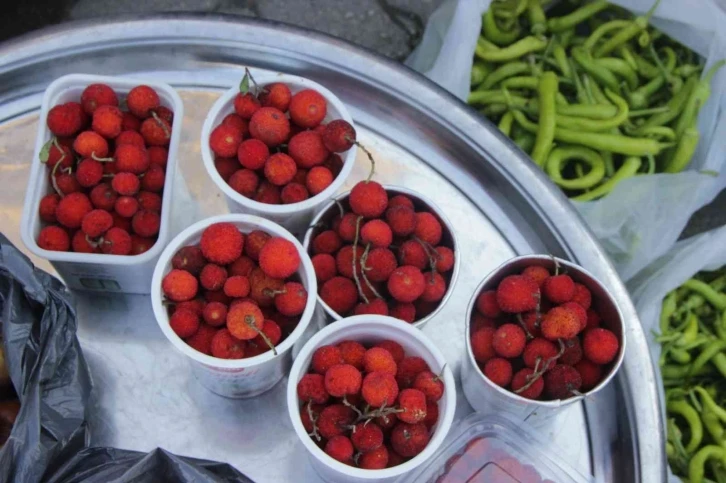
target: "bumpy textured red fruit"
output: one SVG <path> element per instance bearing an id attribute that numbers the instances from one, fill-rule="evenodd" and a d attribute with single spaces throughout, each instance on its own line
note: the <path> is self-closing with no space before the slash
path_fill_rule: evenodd
<path id="1" fill-rule="evenodd" d="M 186 338 L 191 336 L 199 329 L 199 317 L 196 313 L 183 309 L 177 309 L 171 316 L 169 321 L 171 329 L 181 338 Z"/>
<path id="2" fill-rule="evenodd" d="M 512 365 L 507 359 L 497 357 L 489 360 L 484 366 L 483 371 L 484 375 L 494 383 L 502 387 L 507 387 L 510 383 L 512 379 L 512 374 L 513 370 Z"/>
<path id="3" fill-rule="evenodd" d="M 482 327 L 472 333 L 470 341 L 473 355 L 477 362 L 484 363 L 496 356 L 493 345 L 493 339 L 496 329 L 492 327 Z"/>
<path id="4" fill-rule="evenodd" d="M 617 356 L 619 349 L 619 342 L 617 336 L 612 332 L 603 328 L 594 328 L 586 331 L 583 337 L 583 349 L 585 357 L 592 362 L 598 364 L 606 364 L 610 362 Z"/>
<path id="5" fill-rule="evenodd" d="M 46 226 L 40 232 L 37 241 L 39 247 L 46 250 L 55 251 L 68 251 L 71 243 L 69 235 L 63 228 L 56 226 Z"/>
<path id="6" fill-rule="evenodd" d="M 233 336 L 241 340 L 247 340 L 254 339 L 263 328 L 264 317 L 259 307 L 255 304 L 251 302 L 243 302 L 230 307 L 227 316 L 227 328 Z"/>
<path id="7" fill-rule="evenodd" d="M 327 402 L 330 396 L 325 389 L 324 378 L 321 374 L 305 374 L 298 383 L 297 388 L 298 397 L 304 402 L 311 401 L 314 403 L 323 404 Z"/>
<path id="8" fill-rule="evenodd" d="M 267 107 L 273 107 L 278 109 L 283 112 L 287 111 L 291 100 L 292 95 L 288 86 L 282 83 L 276 82 L 267 85 L 263 87 L 258 96 L 261 105 Z"/>
<path id="9" fill-rule="evenodd" d="M 274 147 L 283 143 L 288 139 L 290 132 L 290 125 L 289 121 L 283 112 L 277 109 L 270 107 L 262 107 L 253 114 L 249 124 L 250 134 L 253 138 L 258 139 L 270 147 Z"/>
<path id="10" fill-rule="evenodd" d="M 320 124 L 325 117 L 327 110 L 327 104 L 324 97 L 316 91 L 309 89 L 305 89 L 294 94 L 290 100 L 289 109 L 290 117 L 295 124 L 304 128 L 313 128 Z"/>
<path id="11" fill-rule="evenodd" d="M 574 295 L 575 289 L 574 282 L 570 276 L 565 274 L 561 274 L 559 275 L 551 276 L 546 279 L 542 287 L 542 292 L 547 299 L 556 304 L 562 304 L 571 300 Z"/>
<path id="12" fill-rule="evenodd" d="M 386 211 L 388 204 L 388 196 L 384 188 L 378 183 L 374 181 L 361 181 L 355 185 L 351 191 L 349 198 L 349 203 L 352 210 L 355 214 L 368 218 L 378 218 Z"/>
<path id="13" fill-rule="evenodd" d="M 386 349 L 378 347 L 372 347 L 365 352 L 363 363 L 365 372 L 383 372 L 388 373 L 394 376 L 397 374 L 397 365 L 391 353 Z"/>
<path id="14" fill-rule="evenodd" d="M 424 276 L 419 269 L 413 266 L 403 266 L 395 269 L 391 274 L 388 280 L 387 285 L 389 292 L 393 298 L 400 302 L 412 302 L 421 296 L 426 287 Z"/>
<path id="15" fill-rule="evenodd" d="M 555 399 L 563 399 L 571 397 L 581 388 L 582 382 L 579 372 L 571 366 L 563 364 L 558 364 L 544 375 L 545 391 L 550 398 Z"/>
<path id="16" fill-rule="evenodd" d="M 324 375 L 333 365 L 345 364 L 340 350 L 338 347 L 331 345 L 326 345 L 318 348 L 313 354 L 311 364 L 312 370 L 319 374 Z"/>
<path id="17" fill-rule="evenodd" d="M 506 277 L 502 280 L 497 288 L 497 303 L 502 311 L 510 313 L 524 312 L 533 310 L 537 308 L 540 297 L 539 287 L 532 279 L 519 275 L 511 275 Z"/>
<path id="18" fill-rule="evenodd" d="M 392 430 L 390 440 L 393 450 L 398 454 L 404 457 L 411 457 L 415 456 L 424 450 L 430 439 L 429 431 L 423 423 L 412 424 L 400 423 Z"/>
<path id="19" fill-rule="evenodd" d="M 193 299 L 196 295 L 198 290 L 198 281 L 192 274 L 184 270 L 173 269 L 162 279 L 162 289 L 166 297 L 175 302 L 181 302 Z"/>
<path id="20" fill-rule="evenodd" d="M 511 388 L 515 393 L 522 397 L 530 399 L 538 399 L 544 390 L 544 381 L 542 377 L 536 377 L 533 369 L 529 368 L 523 368 L 516 373 L 512 379 Z M 521 391 L 519 390 L 527 386 L 530 386 Z"/>
<path id="21" fill-rule="evenodd" d="M 211 262 L 222 265 L 227 265 L 241 256 L 244 245 L 244 237 L 232 223 L 224 222 L 213 224 L 206 228 L 202 234 L 200 243 L 200 247 L 204 256 Z"/>
<path id="22" fill-rule="evenodd" d="M 323 164 L 330 154 L 330 153 L 323 143 L 321 135 L 314 131 L 303 131 L 291 137 L 288 146 L 288 153 L 299 167 L 309 169 Z"/>
<path id="23" fill-rule="evenodd" d="M 324 452 L 334 459 L 341 462 L 346 463 L 350 462 L 354 452 L 354 448 L 349 438 L 342 435 L 332 437 L 326 444 Z"/>
<path id="24" fill-rule="evenodd" d="M 360 371 L 354 367 L 348 364 L 338 364 L 329 368 L 325 373 L 324 379 L 326 391 L 333 397 L 343 397 L 347 395 L 352 395 L 357 394 L 360 390 L 362 382 L 362 375 Z"/>
<path id="25" fill-rule="evenodd" d="M 83 91 L 81 95 L 81 105 L 86 114 L 92 115 L 97 108 L 104 105 L 117 106 L 119 105 L 118 97 L 110 86 L 100 83 L 95 83 L 87 86 Z"/>
<path id="26" fill-rule="evenodd" d="M 281 237 L 273 237 L 265 243 L 260 252 L 259 257 L 259 264 L 264 273 L 271 277 L 282 279 L 289 277 L 297 271 L 301 262 L 299 253 L 297 247 L 290 241 Z"/>
<path id="27" fill-rule="evenodd" d="M 490 318 L 497 318 L 501 314 L 501 310 L 498 305 L 496 291 L 491 290 L 482 292 L 477 298 L 476 303 L 476 309 L 483 315 Z"/>
<path id="28" fill-rule="evenodd" d="M 133 88 L 127 96 L 126 101 L 130 112 L 137 117 L 144 119 L 150 116 L 152 110 L 157 109 L 160 105 L 160 100 L 158 95 L 153 88 L 145 85 L 141 85 Z"/>
<path id="29" fill-rule="evenodd" d="M 543 336 L 549 340 L 566 339 L 570 339 L 574 337 L 579 333 L 581 326 L 577 313 L 568 308 L 559 306 L 551 309 L 545 314 L 541 324 L 541 331 Z"/>
<path id="30" fill-rule="evenodd" d="M 522 354 L 526 343 L 526 336 L 524 330 L 518 325 L 508 323 L 501 326 L 497 329 L 493 336 L 492 345 L 495 351 L 500 357 L 511 358 L 517 357 Z"/>
<path id="31" fill-rule="evenodd" d="M 358 300 L 358 293 L 354 282 L 346 277 L 339 276 L 335 276 L 323 284 L 320 291 L 320 297 L 333 311 L 340 315 L 344 315 L 352 311 Z"/>

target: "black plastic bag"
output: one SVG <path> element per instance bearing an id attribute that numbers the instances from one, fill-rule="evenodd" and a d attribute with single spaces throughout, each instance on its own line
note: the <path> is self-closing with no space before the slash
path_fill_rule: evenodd
<path id="1" fill-rule="evenodd" d="M 34 482 L 40 481 L 47 467 L 62 454 L 74 454 L 85 447 L 88 436 L 86 410 L 92 385 L 88 369 L 76 336 L 76 318 L 72 296 L 58 280 L 38 269 L 0 233 L 0 316 L 5 346 L 5 357 L 12 381 L 21 403 L 21 408 L 9 439 L 0 452 L 0 481 Z"/>
<path id="2" fill-rule="evenodd" d="M 76 335 L 77 325 L 73 297 L 59 281 L 35 266 L 0 233 L 0 319 L 5 347 L 5 358 L 21 407 L 9 439 L 0 451 L 0 482 L 14 482 L 31 483 L 45 481 L 56 483 L 65 482 L 198 482 L 202 483 L 231 482 L 247 483 L 251 480 L 227 464 L 177 456 L 158 448 L 147 454 L 111 448 L 87 448 L 89 437 L 86 413 L 92 386 L 91 378 Z"/>

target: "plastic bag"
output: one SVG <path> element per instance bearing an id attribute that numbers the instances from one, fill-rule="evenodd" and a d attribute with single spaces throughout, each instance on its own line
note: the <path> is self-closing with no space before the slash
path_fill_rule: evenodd
<path id="1" fill-rule="evenodd" d="M 87 412 L 92 385 L 90 374 L 76 335 L 77 324 L 73 298 L 62 283 L 45 272 L 34 267 L 28 258 L 15 248 L 4 235 L 0 234 L 0 317 L 5 344 L 4 353 L 12 381 L 20 400 L 21 408 L 7 443 L 0 449 L 0 482 L 16 482 L 29 483 L 42 481 L 61 482 L 158 482 L 162 481 L 211 483 L 216 482 L 251 482 L 248 478 L 227 464 L 176 456 L 159 448 L 147 454 L 110 448 L 88 448 L 89 432 L 87 425 Z"/>
<path id="2" fill-rule="evenodd" d="M 252 480 L 240 473 L 228 464 L 212 462 L 205 460 L 176 456 L 162 449 L 153 450 L 147 454 L 110 448 L 89 448 L 78 453 L 49 478 L 45 483 L 105 483 L 109 482 L 120 483 L 124 482 L 143 483 L 176 482 L 213 483 L 231 482 L 252 483 Z"/>
<path id="3" fill-rule="evenodd" d="M 6 360 L 12 381 L 21 402 L 21 408 L 9 439 L 0 452 L 0 481 L 36 482 L 40 481 L 50 462 L 62 454 L 72 454 L 84 448 L 87 439 L 86 410 L 92 385 L 88 369 L 76 337 L 76 319 L 72 297 L 59 280 L 38 269 L 0 233 L 0 308 Z"/>
<path id="4" fill-rule="evenodd" d="M 643 176 L 628 179 L 621 183 L 606 197 L 592 202 L 574 202 L 575 206 L 610 256 L 621 278 L 628 280 L 674 244 L 693 213 L 711 201 L 726 185 L 726 173 L 721 173 L 726 157 L 726 144 L 720 141 L 726 138 L 726 69 L 721 69 L 712 82 L 712 95 L 699 114 L 698 126 L 702 136 L 689 172 Z M 469 93 L 474 49 L 481 27 L 481 14 L 488 9 L 491 0 L 448 0 L 430 18 L 421 43 L 406 61 L 407 65 L 419 71 L 465 101 Z M 709 0 L 690 0 L 686 8 L 681 0 L 662 0 L 653 18 L 652 24 L 707 59 L 706 69 L 721 58 L 726 58 L 726 39 L 721 31 L 726 22 L 726 13 Z M 637 14 L 647 11 L 655 0 L 610 0 L 615 4 L 625 7 Z M 713 172 L 722 174 L 714 177 Z"/>
<path id="5" fill-rule="evenodd" d="M 659 361 L 661 346 L 652 334 L 659 332 L 659 321 L 664 297 L 671 291 L 699 272 L 716 270 L 726 264 L 726 226 L 679 242 L 667 253 L 656 260 L 627 284 L 638 313 L 642 325 L 647 337 L 652 361 Z M 659 368 L 656 363 L 656 372 L 658 376 L 659 393 L 661 400 L 662 419 L 665 423 L 664 390 Z M 669 481 L 677 482 L 682 481 L 670 473 Z"/>

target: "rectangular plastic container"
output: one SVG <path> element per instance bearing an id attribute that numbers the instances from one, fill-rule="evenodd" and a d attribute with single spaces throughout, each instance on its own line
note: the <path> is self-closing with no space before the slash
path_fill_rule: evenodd
<path id="1" fill-rule="evenodd" d="M 575 483 L 585 483 L 593 481 L 592 477 L 586 477 L 559 458 L 550 442 L 543 440 L 540 435 L 527 427 L 500 416 L 484 416 L 474 413 L 462 421 L 451 433 L 444 446 L 425 464 L 398 480 L 397 483 Z"/>
<path id="2" fill-rule="evenodd" d="M 46 88 L 41 107 L 40 119 L 21 223 L 21 236 L 25 245 L 33 254 L 50 262 L 69 288 L 81 290 L 146 294 L 150 292 L 151 280 L 155 265 L 170 236 L 171 203 L 177 160 L 177 152 L 180 141 L 182 122 L 184 117 L 182 100 L 172 87 L 167 84 L 123 77 L 114 77 L 79 74 L 71 74 L 57 79 Z M 150 86 L 158 93 L 162 105 L 172 110 L 174 115 L 165 176 L 165 188 L 163 197 L 159 235 L 153 247 L 143 254 L 130 256 L 49 251 L 38 247 L 36 240 L 42 226 L 38 213 L 38 208 L 41 198 L 51 192 L 46 167 L 38 158 L 43 147 L 52 136 L 45 122 L 49 110 L 57 104 L 79 100 L 83 89 L 94 82 L 108 84 L 117 94 L 125 95 L 134 87 L 142 84 Z"/>

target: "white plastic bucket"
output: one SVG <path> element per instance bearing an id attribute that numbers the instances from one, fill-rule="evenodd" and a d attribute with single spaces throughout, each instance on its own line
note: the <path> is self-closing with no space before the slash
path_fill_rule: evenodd
<path id="1" fill-rule="evenodd" d="M 174 346 L 191 360 L 193 372 L 200 383 L 214 393 L 227 397 L 244 398 L 256 396 L 275 386 L 289 370 L 292 359 L 291 348 L 305 331 L 311 320 L 315 306 L 316 281 L 312 264 L 299 242 L 288 231 L 276 224 L 253 215 L 227 214 L 204 219 L 187 228 L 172 240 L 161 255 L 154 271 L 151 286 L 151 298 L 153 310 L 158 324 L 164 334 Z M 164 277 L 172 268 L 171 259 L 181 247 L 199 243 L 202 233 L 208 226 L 221 222 L 228 222 L 233 224 L 243 233 L 259 230 L 290 240 L 297 248 L 301 256 L 301 263 L 297 273 L 309 296 L 299 323 L 290 335 L 276 347 L 277 355 L 269 351 L 254 357 L 241 359 L 222 359 L 201 353 L 190 346 L 171 329 L 167 310 L 163 303 L 161 284 Z"/>
<path id="2" fill-rule="evenodd" d="M 147 294 L 150 286 L 149 282 L 160 254 L 168 242 L 170 226 L 173 187 L 184 112 L 182 100 L 170 85 L 162 83 L 123 77 L 111 77 L 81 74 L 73 74 L 59 78 L 49 85 L 42 100 L 39 125 L 21 222 L 21 236 L 25 245 L 34 255 L 49 260 L 70 289 Z M 82 91 L 92 83 L 103 83 L 108 85 L 118 94 L 126 94 L 135 86 L 148 85 L 158 93 L 162 105 L 172 110 L 174 115 L 168 152 L 159 234 L 156 243 L 144 254 L 129 256 L 50 251 L 40 248 L 36 241 L 42 226 L 38 213 L 40 200 L 52 190 L 48 178 L 46 166 L 38 159 L 43 146 L 53 137 L 45 122 L 49 110 L 56 105 L 72 101 L 79 102 Z"/>
<path id="3" fill-rule="evenodd" d="M 385 191 L 389 194 L 389 198 L 399 194 L 404 195 L 412 199 L 416 210 L 426 209 L 435 214 L 442 224 L 442 240 L 440 245 L 446 246 L 454 252 L 454 265 L 451 272 L 451 276 L 447 290 L 436 309 L 424 317 L 416 321 L 412 325 L 417 328 L 422 329 L 429 321 L 435 317 L 447 302 L 453 292 L 458 277 L 460 265 L 460 256 L 456 236 L 452 224 L 441 210 L 430 200 L 419 193 L 403 187 L 391 185 L 383 185 Z M 313 238 L 323 230 L 320 226 L 328 226 L 333 216 L 340 213 L 339 202 L 347 208 L 350 190 L 338 196 L 321 209 L 312 221 L 304 237 L 303 245 L 306 251 L 310 254 Z M 334 311 L 318 296 L 318 307 L 315 313 L 315 320 L 318 325 L 323 326 L 343 318 L 340 314 Z"/>
<path id="4" fill-rule="evenodd" d="M 230 212 L 258 215 L 278 223 L 295 234 L 302 233 L 309 223 L 317 207 L 332 197 L 345 182 L 353 167 L 357 150 L 355 146 L 340 155 L 344 165 L 339 174 L 327 188 L 318 194 L 298 203 L 274 205 L 258 202 L 246 197 L 232 189 L 221 177 L 214 164 L 215 156 L 209 145 L 210 134 L 222 121 L 229 114 L 234 112 L 234 99 L 239 92 L 238 86 L 230 89 L 217 100 L 209 111 L 202 128 L 200 145 L 203 161 L 209 175 L 225 196 Z M 344 104 L 330 91 L 321 85 L 305 78 L 299 76 L 268 72 L 254 75 L 255 81 L 261 86 L 276 82 L 286 84 L 293 94 L 305 89 L 314 89 L 322 95 L 327 102 L 327 113 L 323 123 L 336 119 L 342 119 L 353 125 L 353 121 Z"/>
<path id="5" fill-rule="evenodd" d="M 468 306 L 465 333 L 467 354 L 462 363 L 462 387 L 466 398 L 475 411 L 487 414 L 505 413 L 518 421 L 527 421 L 536 425 L 546 423 L 563 409 L 583 399 L 598 392 L 609 383 L 621 366 L 625 353 L 625 334 L 623 316 L 610 292 L 591 274 L 583 268 L 570 262 L 547 255 L 524 255 L 509 260 L 489 274 L 478 286 Z M 484 376 L 477 364 L 472 351 L 470 338 L 471 320 L 475 308 L 478 295 L 483 291 L 494 290 L 502 279 L 509 275 L 521 273 L 526 267 L 534 265 L 542 266 L 554 273 L 555 261 L 576 282 L 585 285 L 592 294 L 592 306 L 597 309 L 602 318 L 601 326 L 610 330 L 618 337 L 620 345 L 619 351 L 608 372 L 598 385 L 583 395 L 562 400 L 542 401 L 525 398 L 497 385 Z"/>
<path id="6" fill-rule="evenodd" d="M 295 431 L 310 454 L 310 460 L 317 473 L 326 481 L 336 482 L 368 483 L 373 482 L 390 482 L 418 466 L 433 456 L 443 442 L 452 424 L 456 406 L 456 390 L 454 377 L 450 367 L 437 347 L 419 330 L 394 318 L 375 315 L 362 315 L 344 319 L 321 330 L 306 343 L 296 357 L 288 379 L 287 396 L 288 411 Z M 429 444 L 422 452 L 410 460 L 395 467 L 378 470 L 368 470 L 349 466 L 332 458 L 316 445 L 303 426 L 299 414 L 301 405 L 297 395 L 297 384 L 309 368 L 313 354 L 318 347 L 325 345 L 336 344 L 344 340 L 351 340 L 366 344 L 372 344 L 386 339 L 398 342 L 404 349 L 407 356 L 418 356 L 424 359 L 434 373 L 443 373 L 445 390 L 443 396 L 439 401 L 439 419 L 433 430 Z"/>

